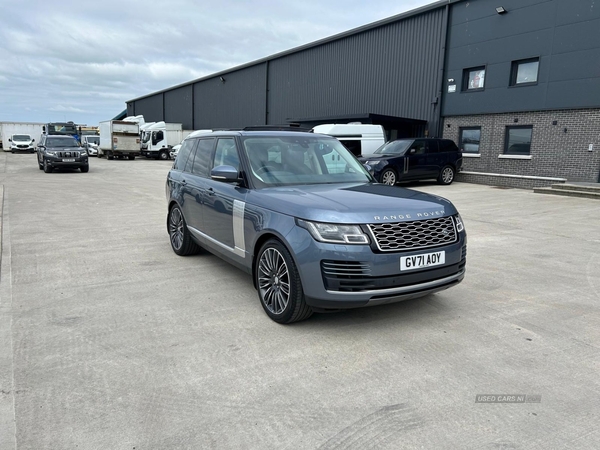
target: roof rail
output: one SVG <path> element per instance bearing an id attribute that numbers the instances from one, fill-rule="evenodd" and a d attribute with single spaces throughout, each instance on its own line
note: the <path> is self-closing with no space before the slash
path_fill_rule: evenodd
<path id="1" fill-rule="evenodd" d="M 275 125 L 267 125 L 249 126 L 242 129 L 244 131 L 290 131 L 307 132 L 311 132 L 311 129 L 303 127 L 296 123 L 289 123 L 291 124 Z"/>

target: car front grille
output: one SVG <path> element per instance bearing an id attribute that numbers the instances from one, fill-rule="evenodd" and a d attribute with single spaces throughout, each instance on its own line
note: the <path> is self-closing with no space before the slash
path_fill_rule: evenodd
<path id="1" fill-rule="evenodd" d="M 63 158 L 77 158 L 80 156 L 80 152 L 78 151 L 58 151 L 60 152 L 56 152 L 56 156 Z"/>
<path id="2" fill-rule="evenodd" d="M 369 224 L 368 226 L 379 250 L 384 252 L 393 251 L 414 250 L 427 248 L 454 243 L 458 238 L 453 218 L 450 216 L 438 218 L 397 223 Z"/>
<path id="3" fill-rule="evenodd" d="M 25 145 L 17 145 L 17 148 L 24 149 L 26 149 L 30 147 L 31 146 Z"/>

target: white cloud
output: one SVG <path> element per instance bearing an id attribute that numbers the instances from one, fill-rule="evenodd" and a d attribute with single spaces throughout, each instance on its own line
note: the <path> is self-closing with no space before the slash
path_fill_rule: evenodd
<path id="1" fill-rule="evenodd" d="M 125 101 L 246 63 L 427 4 L 429 0 L 406 0 L 395 2 L 376 0 L 369 2 L 354 0 L 322 2 L 307 0 L 301 3 L 281 2 L 270 0 L 223 0 L 219 3 L 193 0 L 172 0 L 163 8 L 153 7 L 143 0 L 88 2 L 69 0 L 30 0 L 23 2 L 0 0 L 3 22 L 0 32 L 0 121 L 29 121 L 64 120 L 93 124 L 114 116 L 125 108 Z"/>

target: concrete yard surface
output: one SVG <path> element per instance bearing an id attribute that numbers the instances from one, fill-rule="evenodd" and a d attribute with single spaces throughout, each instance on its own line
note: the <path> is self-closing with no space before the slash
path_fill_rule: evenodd
<path id="1" fill-rule="evenodd" d="M 529 191 L 460 183 L 444 186 L 419 182 L 409 186 L 451 199 L 460 211 L 468 232 L 467 276 L 459 286 L 430 296 L 391 305 L 314 316 L 306 321 L 284 327 L 271 321 L 263 311 L 249 276 L 208 253 L 179 258 L 171 250 L 166 229 L 165 180 L 171 161 L 90 159 L 90 172 L 68 171 L 46 174 L 36 166 L 35 156 L 0 153 L 0 183 L 3 187 L 2 252 L 0 282 L 0 449 L 402 449 L 559 449 L 600 448 L 600 203 L 593 200 L 539 195 Z"/>

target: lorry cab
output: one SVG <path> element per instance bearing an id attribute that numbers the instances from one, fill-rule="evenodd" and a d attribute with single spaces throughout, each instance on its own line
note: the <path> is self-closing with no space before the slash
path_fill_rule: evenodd
<path id="1" fill-rule="evenodd" d="M 349 123 L 347 124 L 324 124 L 313 127 L 313 132 L 332 136 L 336 138 L 352 153 L 356 156 L 367 156 L 372 154 L 385 143 L 385 133 L 383 127 L 379 125 L 356 123 Z"/>

